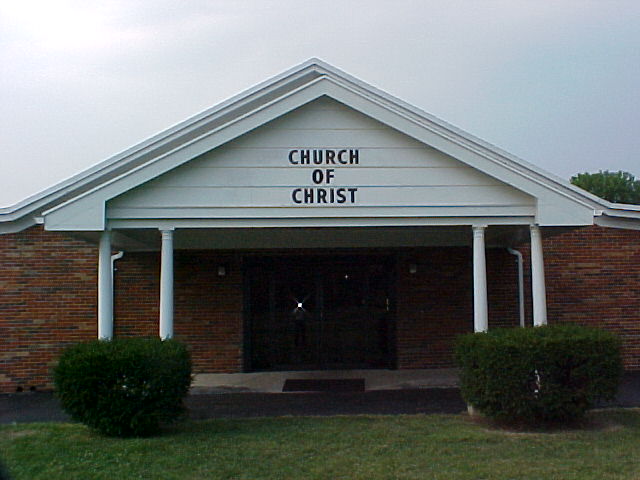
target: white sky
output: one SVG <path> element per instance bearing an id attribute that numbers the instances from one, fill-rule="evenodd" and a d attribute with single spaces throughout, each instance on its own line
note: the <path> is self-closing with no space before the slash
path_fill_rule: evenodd
<path id="1" fill-rule="evenodd" d="M 640 1 L 586 0 L 421 0 L 319 0 L 0 0 L 0 206 L 10 205 L 115 154 L 192 115 L 312 57 L 318 57 L 379 88 L 565 179 L 581 171 L 626 170 L 640 177 Z"/>

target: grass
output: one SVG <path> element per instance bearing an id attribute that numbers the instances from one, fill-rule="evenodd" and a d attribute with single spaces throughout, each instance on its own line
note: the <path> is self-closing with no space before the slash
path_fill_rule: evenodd
<path id="1" fill-rule="evenodd" d="M 292 417 L 249 419 L 224 419 L 187 423 L 173 428 L 160 437 L 143 439 L 116 439 L 102 437 L 77 424 L 22 424 L 0 426 L 0 451 L 14 479 L 119 479 L 368 479 L 581 479 L 640 479 L 640 410 L 600 410 L 590 414 L 590 423 L 585 428 L 545 433 L 520 433 L 488 428 L 463 416 L 382 416 Z"/>

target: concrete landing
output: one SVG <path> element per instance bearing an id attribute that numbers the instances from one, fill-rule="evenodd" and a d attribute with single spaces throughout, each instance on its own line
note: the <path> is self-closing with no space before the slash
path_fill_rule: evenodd
<path id="1" fill-rule="evenodd" d="M 426 369 L 404 370 L 368 369 L 366 370 L 336 370 L 314 371 L 261 372 L 230 374 L 196 374 L 192 386 L 192 393 L 218 393 L 241 392 L 272 393 L 281 393 L 286 379 L 336 379 L 363 378 L 365 382 L 365 391 L 436 388 L 449 388 L 458 386 L 458 369 Z"/>

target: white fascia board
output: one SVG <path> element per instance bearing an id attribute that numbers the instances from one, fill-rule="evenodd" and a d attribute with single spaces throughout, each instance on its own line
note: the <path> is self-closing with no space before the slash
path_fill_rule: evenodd
<path id="1" fill-rule="evenodd" d="M 37 224 L 38 223 L 34 217 L 30 216 L 24 216 L 24 217 L 13 220 L 14 221 L 0 222 L 0 235 L 5 234 L 16 233 L 26 229 Z"/>
<path id="2" fill-rule="evenodd" d="M 607 202 L 606 203 L 611 210 L 617 210 L 626 211 L 630 213 L 636 213 L 640 214 L 640 205 L 632 204 L 627 204 Z"/>
<path id="3" fill-rule="evenodd" d="M 45 230 L 60 231 L 103 231 L 105 228 L 105 206 L 104 202 L 90 202 L 81 200 L 70 204 L 68 208 L 64 211 L 64 215 L 44 215 L 44 226 Z"/>
<path id="4" fill-rule="evenodd" d="M 640 230 L 640 205 L 613 203 L 597 197 L 600 203 L 599 207 L 594 216 L 594 223 L 601 226 L 609 226 L 615 228 L 622 228 Z"/>
<path id="5" fill-rule="evenodd" d="M 627 229 L 640 230 L 640 205 L 616 204 L 607 202 L 609 207 L 599 212 L 599 214 L 595 219 L 595 223 L 601 226 L 609 226 L 615 228 L 623 228 Z"/>
<path id="6" fill-rule="evenodd" d="M 609 203 L 607 208 L 602 212 L 607 215 L 622 217 L 638 219 L 640 220 L 640 205 L 623 204 L 619 204 Z"/>
<path id="7" fill-rule="evenodd" d="M 616 228 L 632 230 L 640 230 L 640 219 L 636 218 L 628 218 L 617 216 L 602 215 L 595 218 L 594 223 L 599 226 L 612 228 Z"/>

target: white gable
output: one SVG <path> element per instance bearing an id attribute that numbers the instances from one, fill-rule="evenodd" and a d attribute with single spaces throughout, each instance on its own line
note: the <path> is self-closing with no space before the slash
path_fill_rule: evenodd
<path id="1" fill-rule="evenodd" d="M 640 218 L 637 210 L 607 203 L 368 85 L 318 60 L 311 60 L 182 123 L 65 182 L 0 213 L 0 231 L 14 231 L 42 218 L 48 230 L 99 231 L 105 228 L 185 228 L 245 226 L 450 225 L 528 224 L 573 226 L 594 224 L 594 217 L 630 216 L 632 224 Z M 358 164 L 298 165 L 288 159 L 322 150 L 323 155 L 357 155 Z"/>
<path id="2" fill-rule="evenodd" d="M 437 217 L 474 216 L 535 216 L 534 198 L 354 110 L 326 97 L 322 97 L 274 121 L 114 199 L 108 202 L 107 217 L 111 220 L 194 218 L 300 216 L 306 217 L 339 216 L 371 216 L 374 208 L 378 215 Z"/>

